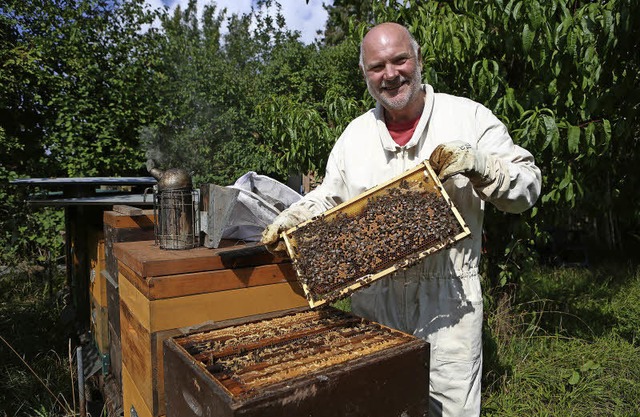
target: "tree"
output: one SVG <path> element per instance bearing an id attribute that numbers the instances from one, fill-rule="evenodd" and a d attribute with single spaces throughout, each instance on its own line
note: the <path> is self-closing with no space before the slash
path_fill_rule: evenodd
<path id="1" fill-rule="evenodd" d="M 143 0 L 127 1 L 78 0 L 41 2 L 7 0 L 0 9 L 0 140 L 0 166 L 1 196 L 0 244 L 3 248 L 1 262 L 15 262 L 17 253 L 27 259 L 44 258 L 56 259 L 62 246 L 61 233 L 62 217 L 60 211 L 25 211 L 23 191 L 6 185 L 7 181 L 18 177 L 76 176 L 81 175 L 125 175 L 138 172 L 145 162 L 137 145 L 137 129 L 154 114 L 154 97 L 148 93 L 156 75 L 155 29 L 143 30 L 143 25 L 149 25 L 157 15 L 145 9 Z"/>
<path id="2" fill-rule="evenodd" d="M 327 45 L 337 45 L 349 37 L 357 24 L 368 24 L 372 22 L 374 18 L 373 9 L 373 2 L 369 1 L 351 0 L 334 0 L 331 5 L 322 5 L 328 13 L 328 17 L 325 29 L 323 42 Z"/>
<path id="3" fill-rule="evenodd" d="M 140 168 L 142 158 L 136 150 L 137 129 L 153 112 L 151 96 L 147 93 L 149 84 L 154 78 L 154 67 L 157 63 L 154 45 L 155 29 L 150 29 L 143 33 L 143 25 L 150 25 L 156 15 L 144 9 L 144 1 L 138 0 L 129 2 L 89 0 L 44 2 L 14 1 L 3 10 L 3 19 L 9 22 L 16 46 L 11 51 L 19 51 L 23 63 L 22 72 L 9 72 L 15 77 L 20 97 L 14 97 L 12 101 L 26 104 L 25 111 L 10 104 L 3 108 L 16 119 L 20 116 L 27 118 L 26 125 L 32 127 L 33 135 L 20 134 L 21 142 L 30 148 L 38 150 L 36 162 L 32 167 L 40 172 L 26 172 L 32 175 L 107 175 L 132 173 Z M 6 131 L 11 132 L 13 127 L 7 124 Z M 33 155 L 26 160 L 35 161 Z"/>

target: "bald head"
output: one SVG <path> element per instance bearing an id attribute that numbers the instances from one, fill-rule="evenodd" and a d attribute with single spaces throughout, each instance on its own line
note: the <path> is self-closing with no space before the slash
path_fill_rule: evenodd
<path id="1" fill-rule="evenodd" d="M 359 67 L 364 67 L 364 62 L 367 49 L 378 48 L 381 46 L 387 45 L 392 42 L 407 42 L 415 56 L 419 56 L 419 45 L 415 39 L 405 27 L 397 23 L 391 22 L 385 22 L 387 23 L 382 23 L 370 29 L 364 37 L 360 46 Z"/>
<path id="2" fill-rule="evenodd" d="M 361 44 L 360 65 L 369 93 L 385 110 L 385 118 L 389 121 L 400 121 L 413 120 L 421 114 L 425 102 L 421 75 L 422 67 L 420 51 L 418 44 L 405 27 L 395 23 L 383 23 L 371 29 L 365 36 Z"/>

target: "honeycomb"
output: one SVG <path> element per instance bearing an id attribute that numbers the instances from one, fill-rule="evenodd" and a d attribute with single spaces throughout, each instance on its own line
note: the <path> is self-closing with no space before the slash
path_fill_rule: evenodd
<path id="1" fill-rule="evenodd" d="M 268 387 L 297 378 L 307 378 L 335 366 L 400 345 L 413 342 L 414 337 L 334 309 L 330 308 L 293 313 L 278 317 L 200 333 L 175 340 L 218 381 L 231 396 L 237 399 L 247 398 L 259 393 Z"/>
<path id="2" fill-rule="evenodd" d="M 397 270 L 410 267 L 426 256 L 448 246 L 469 235 L 469 230 L 448 197 L 437 177 L 428 164 L 422 164 L 397 178 L 288 231 L 284 235 L 288 250 L 311 307 L 332 301 Z"/>

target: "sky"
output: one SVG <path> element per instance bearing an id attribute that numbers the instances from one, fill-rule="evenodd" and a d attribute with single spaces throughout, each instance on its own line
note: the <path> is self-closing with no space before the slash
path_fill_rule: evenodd
<path id="1" fill-rule="evenodd" d="M 290 30 L 296 30 L 301 32 L 301 41 L 308 44 L 313 42 L 316 37 L 316 31 L 323 29 L 327 18 L 327 14 L 323 7 L 323 3 L 331 4 L 333 0 L 309 0 L 307 5 L 306 0 L 278 0 L 282 7 L 282 13 Z M 203 10 L 205 5 L 213 3 L 217 4 L 217 9 L 220 10 L 226 7 L 229 14 L 236 13 L 240 14 L 249 12 L 256 0 L 197 0 L 198 8 L 199 13 Z M 184 10 L 190 0 L 146 0 L 147 4 L 154 8 L 168 6 L 171 11 L 179 4 Z"/>

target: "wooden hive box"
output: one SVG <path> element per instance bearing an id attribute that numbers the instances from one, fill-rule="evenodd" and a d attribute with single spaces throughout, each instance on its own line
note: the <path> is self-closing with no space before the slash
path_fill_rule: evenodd
<path id="1" fill-rule="evenodd" d="M 88 252 L 90 268 L 89 286 L 90 294 L 96 304 L 102 307 L 107 307 L 107 295 L 106 280 L 102 272 L 106 267 L 106 260 L 104 234 L 101 229 L 90 234 L 88 245 L 89 254 Z"/>
<path id="2" fill-rule="evenodd" d="M 105 252 L 104 235 L 102 230 L 97 230 L 89 233 L 88 242 L 89 273 L 90 271 L 89 282 L 90 319 L 89 321 L 92 338 L 100 356 L 102 361 L 102 369 L 103 373 L 107 373 L 109 360 L 109 339 L 108 326 L 107 303 L 107 288 L 106 279 L 102 272 L 105 268 Z"/>
<path id="3" fill-rule="evenodd" d="M 202 247 L 186 250 L 162 250 L 153 241 L 116 243 L 113 248 L 118 261 L 120 306 L 120 331 L 122 351 L 122 373 L 123 407 L 125 416 L 152 417 L 165 415 L 162 343 L 167 338 L 208 326 L 217 321 L 288 309 L 306 305 L 305 295 L 297 282 L 290 262 L 266 252 L 234 258 L 220 256 L 229 248 L 210 249 Z"/>
<path id="4" fill-rule="evenodd" d="M 406 172 L 283 233 L 286 246 L 311 307 L 315 307 L 348 295 L 359 288 L 398 270 L 410 267 L 428 255 L 454 244 L 470 235 L 470 231 L 429 164 L 425 162 Z"/>
<path id="5" fill-rule="evenodd" d="M 115 243 L 121 242 L 146 241 L 154 239 L 154 211 L 150 209 L 139 209 L 132 212 L 111 210 L 103 212 L 105 267 L 102 273 L 106 283 L 108 330 L 109 340 L 109 370 L 112 375 L 116 385 L 113 389 L 119 391 L 122 384 L 122 365 L 120 335 L 120 311 L 117 261 L 113 249 Z M 117 412 L 121 407 L 121 403 L 116 403 L 112 408 Z"/>
<path id="6" fill-rule="evenodd" d="M 215 329 L 165 340 L 165 381 L 167 393 L 167 417 L 384 417 L 421 417 L 426 415 L 428 406 L 428 389 L 429 347 L 426 341 L 334 309 L 324 307 L 319 309 L 294 312 L 232 324 L 226 323 Z"/>

